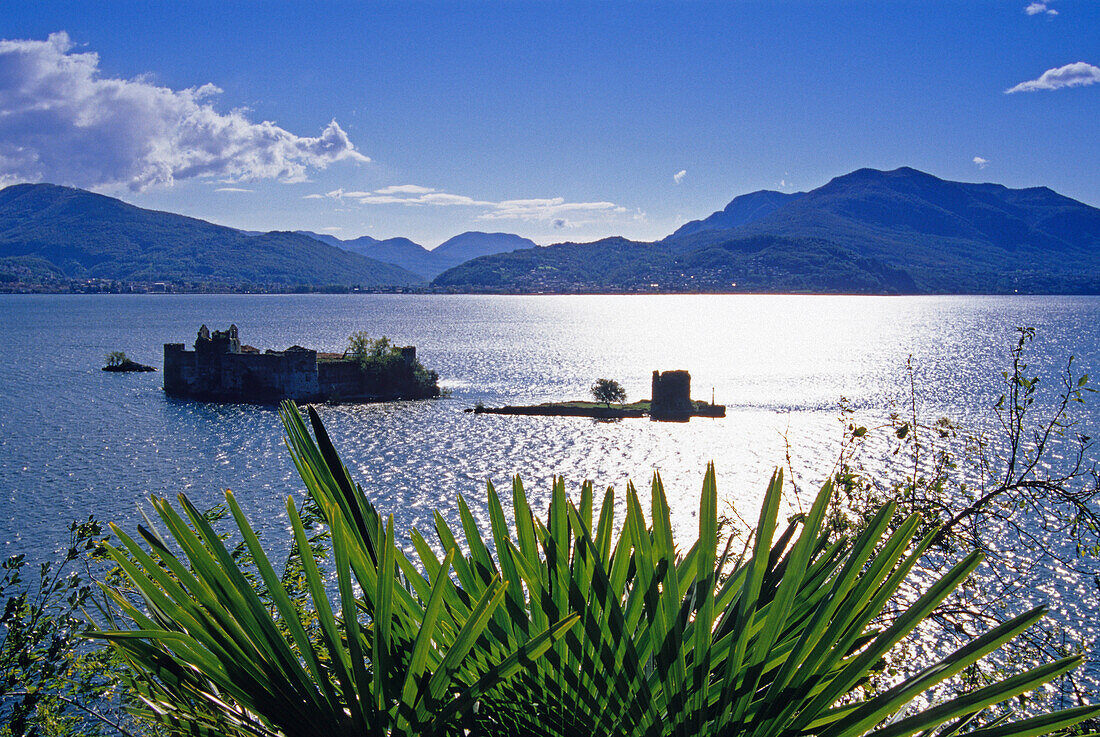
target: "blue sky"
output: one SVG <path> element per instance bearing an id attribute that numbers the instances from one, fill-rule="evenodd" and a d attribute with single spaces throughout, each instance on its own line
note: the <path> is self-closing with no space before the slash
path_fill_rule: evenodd
<path id="1" fill-rule="evenodd" d="M 856 168 L 912 166 L 949 179 L 998 182 L 1013 187 L 1044 185 L 1093 205 L 1100 205 L 1100 6 L 1097 0 L 949 2 L 403 2 L 397 3 L 147 2 L 3 3 L 0 21 L 0 182 L 51 181 L 96 189 L 145 207 L 171 210 L 247 229 L 312 229 L 345 238 L 406 236 L 430 247 L 466 229 L 514 232 L 545 243 L 616 235 L 652 240 L 724 206 L 733 196 L 758 189 L 807 190 Z"/>

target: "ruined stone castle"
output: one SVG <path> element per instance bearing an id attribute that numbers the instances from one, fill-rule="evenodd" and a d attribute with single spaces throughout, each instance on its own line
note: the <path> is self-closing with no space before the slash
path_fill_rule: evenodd
<path id="1" fill-rule="evenodd" d="M 210 332 L 204 324 L 198 332 L 193 351 L 188 351 L 182 343 L 164 344 L 164 389 L 167 395 L 213 401 L 255 403 L 272 403 L 287 399 L 299 402 L 337 401 L 368 401 L 438 396 L 439 391 L 433 380 L 428 388 L 416 379 L 416 347 L 399 347 L 401 361 L 396 371 L 384 377 L 375 376 L 363 371 L 355 356 L 325 353 L 295 345 L 283 351 L 261 350 L 240 343 L 237 325 L 231 325 L 228 330 Z"/>

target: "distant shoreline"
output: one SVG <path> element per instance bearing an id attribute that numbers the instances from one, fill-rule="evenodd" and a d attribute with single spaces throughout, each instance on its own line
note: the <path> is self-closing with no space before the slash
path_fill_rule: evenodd
<path id="1" fill-rule="evenodd" d="M 458 296 L 728 296 L 823 296 L 846 297 L 941 297 L 950 296 L 971 297 L 994 296 L 1002 297 L 1025 296 L 1048 297 L 1100 297 L 1100 292 L 998 292 L 990 291 L 968 292 L 867 292 L 845 291 L 713 291 L 643 290 L 639 289 L 556 291 L 457 290 L 453 289 L 396 287 L 367 289 L 342 287 L 298 288 L 250 288 L 245 286 L 201 289 L 175 288 L 164 290 L 141 288 L 52 288 L 47 286 L 18 288 L 7 288 L 0 283 L 0 295 L 55 295 L 60 296 L 83 295 L 236 295 L 255 296 L 346 295 L 366 294 L 379 295 Z"/>

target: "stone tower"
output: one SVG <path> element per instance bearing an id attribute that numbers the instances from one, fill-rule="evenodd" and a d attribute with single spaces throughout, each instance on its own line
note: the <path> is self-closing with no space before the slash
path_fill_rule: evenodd
<path id="1" fill-rule="evenodd" d="M 652 386 L 650 415 L 652 420 L 688 420 L 694 411 L 690 395 L 690 372 L 682 370 L 675 370 L 662 373 L 655 370 L 652 377 Z"/>

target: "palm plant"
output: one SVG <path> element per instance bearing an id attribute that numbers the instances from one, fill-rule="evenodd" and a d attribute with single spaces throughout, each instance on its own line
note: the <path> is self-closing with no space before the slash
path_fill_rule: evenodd
<path id="1" fill-rule="evenodd" d="M 938 663 L 873 694 L 865 688 L 889 652 L 981 563 L 976 553 L 950 569 L 884 630 L 873 625 L 935 533 L 913 543 L 919 520 L 915 515 L 890 528 L 894 505 L 886 505 L 854 539 L 828 542 L 822 526 L 832 489 L 826 484 L 808 513 L 778 526 L 783 474 L 777 471 L 767 490 L 752 545 L 733 560 L 728 548 L 718 555 L 717 494 L 713 466 L 706 473 L 700 504 L 698 540 L 685 551 L 674 544 L 668 504 L 659 476 L 653 479 L 648 523 L 635 488 L 628 487 L 622 529 L 616 532 L 614 495 L 609 489 L 597 510 L 589 483 L 574 504 L 556 480 L 545 522 L 533 513 L 518 478 L 512 483 L 513 529 L 494 487 L 488 485 L 489 536 L 484 538 L 464 500 L 458 502 L 464 544 L 438 512 L 434 524 L 442 556 L 414 529 L 415 562 L 395 544 L 392 518 L 384 520 L 350 477 L 315 411 L 308 411 L 313 435 L 295 406 L 281 410 L 291 454 L 308 492 L 332 530 L 339 609 L 334 612 L 293 502 L 287 508 L 321 627 L 311 635 L 300 621 L 232 495 L 228 503 L 274 605 L 270 613 L 214 533 L 185 499 L 181 499 L 190 526 L 163 500 L 155 506 L 189 566 L 155 532 L 140 530 L 150 552 L 119 532 L 124 548 L 112 553 L 145 597 L 143 610 L 119 600 L 137 628 L 102 633 L 130 658 L 149 714 L 183 731 L 244 734 L 357 733 L 514 735 L 716 735 L 856 737 L 871 732 L 881 737 L 952 735 L 965 729 L 983 737 L 1033 737 L 1075 724 L 1100 710 L 1086 707 L 977 727 L 982 711 L 1060 676 L 1080 662 L 1078 657 L 1045 664 L 929 708 L 911 707 L 927 691 L 977 662 L 1036 622 L 1044 613 L 1039 608 L 986 633 Z"/>
<path id="2" fill-rule="evenodd" d="M 115 591 L 108 592 L 136 626 L 133 630 L 101 630 L 94 634 L 113 643 L 133 669 L 130 683 L 147 707 L 141 714 L 179 733 L 221 735 L 305 735 L 326 734 L 419 735 L 452 734 L 462 714 L 472 707 L 480 693 L 539 655 L 577 619 L 566 616 L 506 656 L 489 663 L 468 656 L 503 597 L 503 582 L 491 582 L 469 606 L 443 608 L 453 550 L 446 555 L 431 582 L 431 593 L 422 600 L 400 585 L 394 570 L 395 547 L 392 518 L 386 523 L 384 537 L 367 549 L 330 509 L 338 607 L 334 608 L 296 507 L 289 499 L 287 509 L 320 627 L 312 637 L 231 492 L 226 492 L 227 503 L 255 563 L 268 599 L 261 595 L 199 510 L 182 494 L 180 498 L 187 520 L 161 498 L 152 502 L 183 557 L 153 530 L 138 528 L 148 550 L 117 528 L 113 529 L 124 547 L 108 551 L 142 596 L 144 608 L 139 608 Z M 353 578 L 363 594 L 355 596 Z"/>
<path id="3" fill-rule="evenodd" d="M 724 583 L 717 583 L 729 553 L 717 557 L 717 497 L 713 468 L 708 468 L 701 501 L 699 542 L 681 556 L 673 545 L 668 504 L 659 477 L 654 479 L 651 496 L 651 527 L 646 527 L 636 490 L 628 488 L 625 525 L 612 544 L 614 498 L 608 492 L 593 529 L 591 486 L 583 487 L 579 508 L 566 501 L 562 482 L 555 483 L 546 525 L 531 516 L 520 483 L 513 484 L 517 539 L 509 538 L 496 492 L 489 486 L 490 525 L 501 568 L 527 588 L 509 587 L 506 611 L 527 611 L 534 627 L 566 612 L 576 612 L 582 620 L 543 658 L 484 698 L 496 707 L 484 711 L 479 726 L 485 734 L 582 735 L 754 735 L 760 737 L 813 733 L 833 737 L 857 737 L 900 712 L 915 698 L 979 660 L 1036 622 L 1044 614 L 1040 608 L 986 634 L 935 666 L 861 702 L 852 698 L 890 649 L 913 630 L 981 561 L 976 554 L 948 572 L 891 627 L 879 633 L 869 627 L 929 544 L 931 536 L 909 549 L 919 518 L 911 517 L 886 539 L 883 534 L 894 511 L 889 504 L 855 540 L 828 545 L 821 526 L 831 489 L 826 485 L 809 514 L 776 534 L 783 475 L 777 472 L 767 491 L 751 554 L 736 563 Z M 889 737 L 927 732 L 1027 691 L 1072 669 L 1080 659 L 1070 658 L 1037 668 L 930 710 L 916 712 L 880 732 Z M 467 593 L 480 591 L 499 575 L 464 503 L 459 505 L 469 550 L 466 563 L 454 566 Z M 1098 712 L 1088 707 L 1001 727 L 996 735 L 1033 734 L 1071 724 Z M 446 546 L 454 537 L 437 515 L 437 533 Z M 430 548 L 413 536 L 424 561 L 431 563 Z M 510 630 L 522 642 L 522 626 Z"/>

